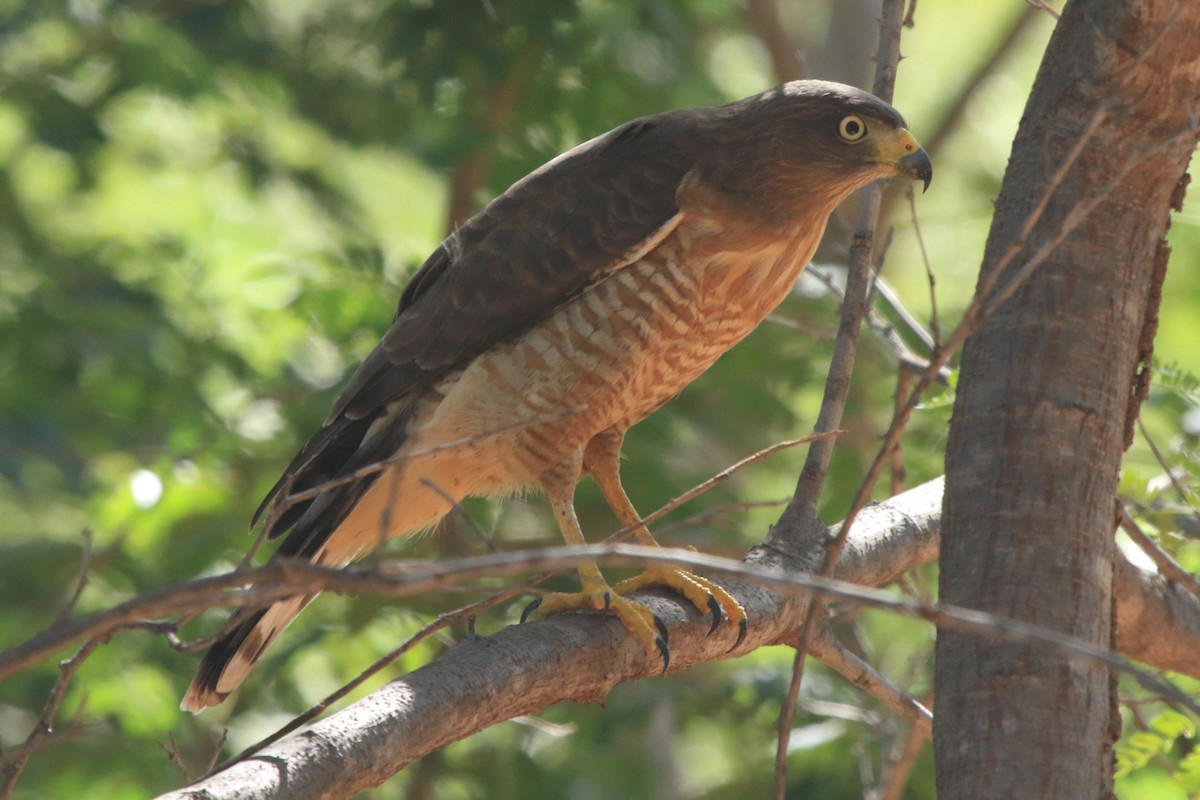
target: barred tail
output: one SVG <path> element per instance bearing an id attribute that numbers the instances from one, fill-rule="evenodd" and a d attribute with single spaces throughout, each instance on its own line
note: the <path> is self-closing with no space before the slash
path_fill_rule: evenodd
<path id="1" fill-rule="evenodd" d="M 197 712 L 220 703 L 241 684 L 265 649 L 293 620 L 316 595 L 308 595 L 279 601 L 264 609 L 241 609 L 231 619 L 232 630 L 212 645 L 204 657 L 181 703 L 182 710 Z"/>

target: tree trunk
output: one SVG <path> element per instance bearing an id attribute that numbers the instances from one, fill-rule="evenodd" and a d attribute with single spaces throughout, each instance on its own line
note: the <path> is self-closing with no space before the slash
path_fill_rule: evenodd
<path id="1" fill-rule="evenodd" d="M 1048 47 L 1017 136 L 988 242 L 979 286 L 985 308 L 995 306 L 965 347 L 948 449 L 941 570 L 942 601 L 1016 618 L 1107 647 L 1113 640 L 1114 499 L 1121 457 L 1130 437 L 1128 417 L 1140 400 L 1139 367 L 1148 357 L 1167 252 L 1163 238 L 1196 137 L 1196 100 L 1200 73 L 1200 3 L 1171 0 L 1071 0 Z M 1113 676 L 1106 670 L 1029 647 L 939 630 L 936 659 L 935 754 L 939 798 L 1106 797 L 1112 793 L 1112 745 L 1119 731 Z"/>

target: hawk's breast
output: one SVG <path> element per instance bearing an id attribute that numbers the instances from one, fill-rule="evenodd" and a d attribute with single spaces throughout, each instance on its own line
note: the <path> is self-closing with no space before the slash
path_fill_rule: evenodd
<path id="1" fill-rule="evenodd" d="M 649 253 L 586 290 L 517 339 L 478 356 L 465 370 L 443 381 L 438 390 L 445 396 L 418 438 L 425 443 L 458 439 L 526 420 L 532 423 L 473 444 L 476 492 L 508 492 L 514 475 L 527 483 L 608 427 L 629 428 L 672 398 L 752 330 L 784 298 L 814 250 L 821 231 L 779 236 L 749 223 L 700 217 L 686 221 Z"/>

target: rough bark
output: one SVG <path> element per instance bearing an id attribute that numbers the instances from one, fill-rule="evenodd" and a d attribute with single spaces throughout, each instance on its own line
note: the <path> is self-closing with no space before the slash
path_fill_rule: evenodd
<path id="1" fill-rule="evenodd" d="M 948 450 L 941 574 L 941 601 L 1017 618 L 1106 647 L 1113 639 L 1114 498 L 1125 437 L 1125 421 L 1139 361 L 1139 334 L 1154 312 L 1154 264 L 1167 226 L 1170 201 L 1196 142 L 1196 99 L 1200 76 L 1200 4 L 1167 0 L 1071 0 L 1048 47 L 1014 145 L 984 259 L 980 285 L 999 304 L 965 346 Z M 939 630 L 936 665 L 935 756 L 939 797 L 1105 797 L 1112 789 L 1112 745 L 1118 726 L 1112 677 L 1106 669 L 1026 647 Z M 1054 249 L 1035 271 L 1022 276 L 1022 267 L 1045 245 Z M 1004 270 L 990 289 L 987 276 L 999 266 Z M 1005 288 L 1023 279 L 1018 289 L 1001 302 Z"/>

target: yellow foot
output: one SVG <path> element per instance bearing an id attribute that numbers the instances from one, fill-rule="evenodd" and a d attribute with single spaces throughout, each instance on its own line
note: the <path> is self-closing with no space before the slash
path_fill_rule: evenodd
<path id="1" fill-rule="evenodd" d="M 536 599 L 525 608 L 519 620 L 523 623 L 534 610 L 540 610 L 544 616 L 572 610 L 594 610 L 607 611 L 616 615 L 630 632 L 641 642 L 648 653 L 661 655 L 664 674 L 669 664 L 668 632 L 663 621 L 648 608 L 636 602 L 622 597 L 606 583 L 578 593 L 550 593 Z"/>
<path id="2" fill-rule="evenodd" d="M 651 567 L 640 574 L 615 584 L 614 590 L 622 594 L 654 586 L 664 586 L 672 589 L 682 595 L 702 613 L 711 613 L 712 619 L 709 635 L 713 634 L 724 618 L 737 626 L 738 634 L 735 642 L 728 651 L 736 649 L 746 637 L 748 625 L 745 611 L 738 601 L 721 586 L 687 571 L 668 567 Z"/>

